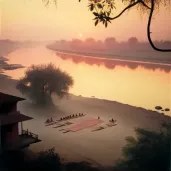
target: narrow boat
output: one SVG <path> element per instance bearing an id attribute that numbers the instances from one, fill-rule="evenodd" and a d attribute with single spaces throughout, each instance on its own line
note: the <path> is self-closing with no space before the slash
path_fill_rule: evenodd
<path id="1" fill-rule="evenodd" d="M 70 122 L 68 122 L 67 123 L 56 125 L 58 126 L 54 127 L 52 128 L 56 128 L 69 125 L 74 124 Z"/>
<path id="2" fill-rule="evenodd" d="M 71 131 L 69 130 L 68 130 L 62 133 L 67 133 Z"/>
<path id="3" fill-rule="evenodd" d="M 68 118 L 66 118 L 62 120 L 61 119 L 55 120 L 59 122 L 69 120 L 77 118 L 86 116 L 88 114 L 84 114 L 82 115 L 78 116 L 80 115 L 78 115 L 74 117 Z"/>
<path id="4" fill-rule="evenodd" d="M 110 122 L 109 124 L 105 124 L 109 127 L 116 126 L 118 124 L 115 123 L 111 124 Z"/>
<path id="5" fill-rule="evenodd" d="M 55 124 L 59 122 L 52 121 L 54 122 L 51 122 L 47 124 L 44 125 L 46 126 L 50 126 Z"/>
<path id="6" fill-rule="evenodd" d="M 93 129 L 92 132 L 97 131 L 99 131 L 106 128 L 101 126 L 100 127 Z"/>
<path id="7" fill-rule="evenodd" d="M 66 129 L 61 129 L 58 131 L 64 131 Z"/>
<path id="8" fill-rule="evenodd" d="M 64 126 L 65 126 L 65 124 L 61 124 L 52 128 L 58 128 Z"/>

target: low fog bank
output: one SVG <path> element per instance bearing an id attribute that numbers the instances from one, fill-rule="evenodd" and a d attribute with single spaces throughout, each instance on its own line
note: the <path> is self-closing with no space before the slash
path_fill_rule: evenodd
<path id="1" fill-rule="evenodd" d="M 19 102 L 18 106 L 18 110 L 22 113 L 29 116 L 33 117 L 35 119 L 25 122 L 24 123 L 24 129 L 28 129 L 32 132 L 39 135 L 39 137 L 42 141 L 42 142 L 30 146 L 30 149 L 34 151 L 39 151 L 50 148 L 55 147 L 57 151 L 61 157 L 65 161 L 88 161 L 96 165 L 108 166 L 112 166 L 118 158 L 122 156 L 122 148 L 125 144 L 125 137 L 130 136 L 135 136 L 134 128 L 138 127 L 151 129 L 156 131 L 159 127 L 162 121 L 170 121 L 170 117 L 164 115 L 157 112 L 131 106 L 126 104 L 122 104 L 117 102 L 92 98 L 86 98 L 78 96 L 70 95 L 60 100 L 56 97 L 53 97 L 53 100 L 56 106 L 56 107 L 49 108 L 39 107 L 30 103 L 28 100 Z M 91 132 L 91 128 L 83 130 L 76 132 L 64 134 L 57 129 L 53 128 L 53 126 L 46 127 L 43 122 L 48 118 L 53 117 L 54 119 L 58 119 L 63 116 L 65 116 L 80 112 L 87 114 L 87 117 L 94 118 L 100 117 L 104 122 L 104 124 L 108 122 L 109 119 L 113 118 L 117 120 L 117 126 L 109 128 L 99 131 L 95 132 Z M 2 92 L 14 95 L 23 96 L 15 88 L 17 81 L 5 78 L 1 79 L 0 90 Z"/>
<path id="2" fill-rule="evenodd" d="M 0 56 L 5 56 L 14 51 L 20 48 L 29 48 L 39 46 L 44 46 L 50 43 L 48 42 L 50 41 L 39 42 L 41 41 L 17 41 L 6 39 L 2 40 L 1 38 L 0 43 Z"/>

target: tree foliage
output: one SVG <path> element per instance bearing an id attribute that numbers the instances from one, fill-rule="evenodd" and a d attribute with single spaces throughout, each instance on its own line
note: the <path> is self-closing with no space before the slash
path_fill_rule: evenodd
<path id="1" fill-rule="evenodd" d="M 61 71 L 58 67 L 57 69 L 53 64 L 50 64 L 46 65 L 39 65 L 37 66 L 33 65 L 29 68 L 26 70 L 25 75 L 24 77 L 20 79 L 17 85 L 17 90 L 18 88 L 21 92 L 21 93 L 25 94 L 30 97 L 30 99 L 39 104 L 47 104 L 51 102 L 51 96 L 52 94 L 56 94 L 57 96 L 62 97 L 68 93 L 69 89 L 73 84 L 73 80 L 71 76 L 70 76 L 65 72 Z"/>
<path id="2" fill-rule="evenodd" d="M 135 6 L 137 6 L 137 8 L 140 12 L 149 11 L 146 9 L 150 9 L 149 5 L 151 0 L 122 0 L 122 3 L 126 5 L 126 9 L 125 7 L 118 15 L 113 16 L 114 12 L 115 13 L 114 9 L 115 11 L 117 8 L 116 3 L 118 2 L 115 0 L 89 0 L 89 4 L 88 6 L 90 11 L 94 14 L 95 18 L 94 17 L 95 22 L 95 26 L 96 24 L 101 22 L 103 24 L 107 27 L 109 22 L 110 24 L 112 20 L 116 19 L 121 16 L 124 12 Z M 163 4 L 162 2 L 168 1 L 166 0 L 155 0 L 156 6 L 156 8 L 159 8 L 161 3 L 162 4 Z"/>
<path id="3" fill-rule="evenodd" d="M 162 127 L 158 132 L 154 131 L 150 131 L 145 129 L 141 129 L 139 128 L 135 130 L 137 135 L 137 138 L 129 137 L 126 138 L 127 144 L 123 149 L 123 151 L 124 159 L 121 159 L 117 164 L 114 170 L 117 171 L 153 171 L 151 170 L 160 171 L 168 171 L 170 167 L 170 156 L 171 148 L 170 150 L 171 138 L 171 125 L 169 124 L 163 124 Z"/>
<path id="4" fill-rule="evenodd" d="M 21 170 L 26 171 L 30 171 L 34 170 L 39 171 L 64 171 L 62 170 L 69 171 L 98 171 L 98 169 L 91 166 L 92 165 L 86 162 L 82 162 L 76 163 L 77 162 L 63 163 L 62 162 L 58 154 L 56 153 L 55 148 L 52 148 L 47 150 L 39 152 L 38 154 L 32 154 L 32 156 L 27 156 L 29 155 L 25 152 L 23 151 L 13 151 L 3 154 L 0 155 L 0 170 L 11 171 L 19 171 Z"/>
<path id="5" fill-rule="evenodd" d="M 21 151 L 20 150 L 16 151 L 12 151 L 6 152 L 0 155 L 0 171 L 2 168 L 9 171 L 23 170 L 28 171 L 34 170 L 47 171 L 47 170 L 52 171 L 59 171 L 61 167 L 61 160 L 59 156 L 55 151 L 55 148 L 52 148 L 47 150 L 39 152 L 38 154 L 33 154 L 30 156 L 28 156 L 27 152 Z"/>
<path id="6" fill-rule="evenodd" d="M 61 161 L 59 155 L 55 152 L 55 148 L 54 148 L 44 151 L 39 152 L 35 159 L 28 162 L 23 166 L 27 167 L 23 169 L 26 170 L 26 168 L 29 170 L 35 170 L 48 171 L 46 170 L 53 171 L 59 171 L 61 168 Z"/>

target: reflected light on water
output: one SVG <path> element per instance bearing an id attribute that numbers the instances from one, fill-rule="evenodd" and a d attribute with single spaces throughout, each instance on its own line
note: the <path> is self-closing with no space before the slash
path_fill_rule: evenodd
<path id="1" fill-rule="evenodd" d="M 165 108 L 171 108 L 171 66 L 166 66 L 154 65 L 150 64 L 146 65 L 117 61 L 115 61 L 90 58 L 85 58 L 81 57 L 75 59 L 73 55 L 67 56 L 56 55 L 56 53 L 45 48 L 34 48 L 30 49 L 20 49 L 8 55 L 9 60 L 10 59 L 9 63 L 16 63 L 21 64 L 28 67 L 33 64 L 41 64 L 54 63 L 58 67 L 67 72 L 73 77 L 75 82 L 73 87 L 70 89 L 70 93 L 77 95 L 81 95 L 87 97 L 95 96 L 97 98 L 112 100 L 132 105 L 154 110 L 154 106 L 160 105 Z M 25 69 L 20 69 L 13 71 L 7 71 L 7 74 L 16 79 L 24 76 Z"/>

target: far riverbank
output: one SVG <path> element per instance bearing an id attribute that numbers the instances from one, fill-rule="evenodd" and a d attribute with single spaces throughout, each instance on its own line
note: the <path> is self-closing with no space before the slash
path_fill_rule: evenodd
<path id="1" fill-rule="evenodd" d="M 89 57 L 102 58 L 116 60 L 120 60 L 130 62 L 145 63 L 149 63 L 161 65 L 166 65 L 171 67 L 171 53 L 167 53 L 155 52 L 136 51 L 132 52 L 128 51 L 120 51 L 113 53 L 115 52 L 102 52 L 98 53 L 97 51 L 91 52 L 80 51 L 69 49 L 55 48 L 50 46 L 46 46 L 48 49 L 54 51 L 67 54 L 80 55 Z"/>

